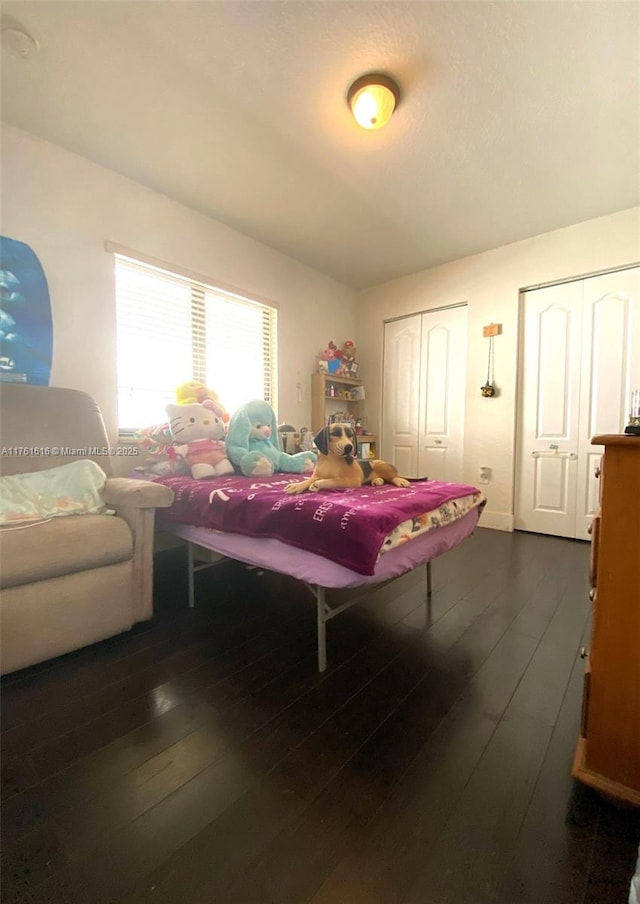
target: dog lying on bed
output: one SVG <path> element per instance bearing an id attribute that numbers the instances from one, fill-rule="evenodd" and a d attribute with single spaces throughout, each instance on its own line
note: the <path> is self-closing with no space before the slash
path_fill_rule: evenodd
<path id="1" fill-rule="evenodd" d="M 335 423 L 323 428 L 314 438 L 318 451 L 318 460 L 312 475 L 306 480 L 289 484 L 285 489 L 286 494 L 299 494 L 307 491 L 314 492 L 322 489 L 359 487 L 365 484 L 378 486 L 388 482 L 402 488 L 410 486 L 409 480 L 400 476 L 394 466 L 381 460 L 357 460 L 357 440 L 353 428 L 348 424 Z"/>

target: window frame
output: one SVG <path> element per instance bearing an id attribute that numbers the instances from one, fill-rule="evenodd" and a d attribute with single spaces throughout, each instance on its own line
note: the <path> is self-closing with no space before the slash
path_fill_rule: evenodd
<path id="1" fill-rule="evenodd" d="M 279 307 L 278 303 L 256 294 L 250 294 L 197 273 L 132 250 L 108 240 L 104 249 L 113 256 L 114 298 L 116 309 L 116 353 L 118 344 L 117 307 L 118 303 L 116 279 L 118 259 L 130 263 L 135 267 L 166 274 L 170 278 L 189 284 L 192 328 L 191 379 L 206 383 L 206 329 L 201 326 L 205 323 L 206 293 L 211 292 L 227 301 L 236 301 L 240 304 L 263 312 L 263 334 L 268 333 L 267 353 L 264 371 L 264 399 L 277 411 L 278 397 L 278 323 Z M 116 396 L 118 412 L 118 436 L 125 440 L 132 437 L 138 429 L 146 424 L 134 426 L 120 426 L 120 385 L 116 359 Z M 220 398 L 224 402 L 223 391 Z M 265 314 L 268 330 L 265 326 Z M 211 387 L 217 391 L 219 387 Z"/>

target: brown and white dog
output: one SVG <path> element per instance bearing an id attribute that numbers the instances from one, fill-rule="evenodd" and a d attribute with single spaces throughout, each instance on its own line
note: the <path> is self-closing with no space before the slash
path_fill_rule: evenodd
<path id="1" fill-rule="evenodd" d="M 365 484 L 378 486 L 388 482 L 402 488 L 410 486 L 409 480 L 400 476 L 394 466 L 381 460 L 357 460 L 357 438 L 353 429 L 349 424 L 336 423 L 323 428 L 314 438 L 318 451 L 318 459 L 312 475 L 306 480 L 289 484 L 284 491 L 290 494 L 299 494 L 307 491 L 314 492 L 322 489 L 359 487 Z"/>

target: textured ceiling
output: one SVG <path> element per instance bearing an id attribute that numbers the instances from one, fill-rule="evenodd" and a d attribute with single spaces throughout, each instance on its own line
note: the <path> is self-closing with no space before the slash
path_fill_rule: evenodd
<path id="1" fill-rule="evenodd" d="M 40 42 L 40 52 L 29 60 L 2 53 L 2 119 L 145 184 L 356 288 L 369 285 L 640 203 L 640 4 L 621 2 L 320 2 L 151 0 L 147 2 L 69 2 L 3 2 L 2 23 L 20 23 Z M 401 102 L 389 125 L 376 133 L 362 130 L 352 120 L 344 96 L 354 78 L 373 69 L 394 75 L 402 90 Z"/>

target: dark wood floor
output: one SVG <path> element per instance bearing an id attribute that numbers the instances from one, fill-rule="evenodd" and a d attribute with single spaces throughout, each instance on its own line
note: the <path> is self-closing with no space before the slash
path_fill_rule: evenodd
<path id="1" fill-rule="evenodd" d="M 569 772 L 578 730 L 583 666 L 578 649 L 588 640 L 587 545 L 577 541 L 479 529 L 470 540 L 434 563 L 434 594 L 429 616 L 424 605 L 424 569 L 371 593 L 368 604 L 346 612 L 328 625 L 329 671 L 320 677 L 315 666 L 315 610 L 307 590 L 291 580 L 227 563 L 197 576 L 197 609 L 186 608 L 186 557 L 181 549 L 156 555 L 156 617 L 128 634 L 3 679 L 2 900 L 7 904 L 305 904 L 625 904 L 637 853 L 640 830 L 638 811 L 618 809 L 571 780 Z"/>

